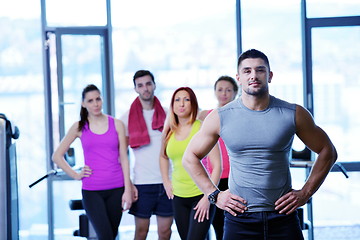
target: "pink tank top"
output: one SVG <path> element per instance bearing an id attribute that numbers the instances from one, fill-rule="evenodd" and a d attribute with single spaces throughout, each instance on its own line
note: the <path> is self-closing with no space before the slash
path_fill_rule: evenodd
<path id="1" fill-rule="evenodd" d="M 124 180 L 122 168 L 119 161 L 119 143 L 118 134 L 115 127 L 114 118 L 108 115 L 108 130 L 103 134 L 96 134 L 92 132 L 87 123 L 82 130 L 81 141 L 84 154 L 85 165 L 88 165 L 92 171 L 92 175 L 89 177 L 82 178 L 82 189 L 87 190 L 105 190 L 122 187 L 124 186 Z"/>
<path id="2" fill-rule="evenodd" d="M 220 137 L 218 140 L 218 142 L 221 154 L 222 159 L 223 171 L 222 169 L 221 179 L 226 178 L 228 178 L 229 174 L 230 166 L 228 153 L 224 142 Z M 212 168 L 211 163 L 209 157 L 205 157 L 202 161 L 203 164 L 208 172 L 210 173 L 212 172 Z M 213 110 L 209 110 L 207 114 L 208 114 Z"/>

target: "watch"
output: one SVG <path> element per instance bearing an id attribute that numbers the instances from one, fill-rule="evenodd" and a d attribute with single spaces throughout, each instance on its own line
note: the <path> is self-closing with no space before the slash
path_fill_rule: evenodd
<path id="1" fill-rule="evenodd" d="M 208 195 L 208 199 L 211 204 L 216 204 L 217 199 L 218 195 L 220 192 L 219 188 L 218 190 L 217 188 L 215 191 Z"/>

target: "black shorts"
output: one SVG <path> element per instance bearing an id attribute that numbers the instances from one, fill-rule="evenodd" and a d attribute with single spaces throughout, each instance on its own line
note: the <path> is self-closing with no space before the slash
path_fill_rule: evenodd
<path id="1" fill-rule="evenodd" d="M 168 198 L 165 190 L 162 184 L 143 184 L 141 185 L 135 185 L 138 191 L 138 200 L 132 204 L 131 209 L 130 207 L 129 213 L 137 217 L 144 218 L 149 218 L 153 215 L 164 217 L 169 217 L 173 216 L 172 200 Z"/>

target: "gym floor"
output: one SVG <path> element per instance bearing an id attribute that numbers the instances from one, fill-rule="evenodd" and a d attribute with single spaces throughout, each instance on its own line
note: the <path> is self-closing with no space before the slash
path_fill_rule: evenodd
<path id="1" fill-rule="evenodd" d="M 360 225 L 355 225 L 353 226 L 337 226 L 319 227 L 315 227 L 314 232 L 314 240 L 360 240 Z M 120 239 L 123 240 L 133 240 L 134 235 L 134 231 L 129 229 L 128 231 L 120 231 L 121 236 Z M 148 236 L 147 240 L 157 239 L 157 234 L 155 226 L 151 227 Z M 174 240 L 181 240 L 176 230 L 173 225 L 173 231 L 171 239 Z M 306 240 L 308 239 L 307 230 L 303 231 L 304 235 L 304 239 Z M 215 240 L 214 235 L 210 240 Z"/>

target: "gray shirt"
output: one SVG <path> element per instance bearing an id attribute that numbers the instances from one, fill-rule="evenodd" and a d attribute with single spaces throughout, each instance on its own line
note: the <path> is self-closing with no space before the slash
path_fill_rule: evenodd
<path id="1" fill-rule="evenodd" d="M 291 147 L 296 129 L 295 122 L 295 115 L 296 105 L 283 101 L 270 95 L 270 103 L 268 108 L 262 111 L 253 111 L 244 106 L 240 98 L 233 101 L 218 110 L 220 118 L 220 136 L 224 141 L 227 147 L 230 160 L 229 188 L 232 193 L 242 197 L 248 202 L 247 206 L 249 212 L 274 211 L 275 205 L 275 201 L 283 195 L 291 190 L 291 178 L 289 165 L 289 159 L 291 155 Z"/>

